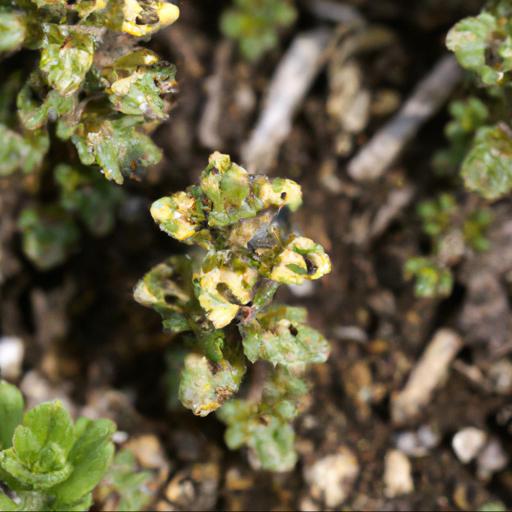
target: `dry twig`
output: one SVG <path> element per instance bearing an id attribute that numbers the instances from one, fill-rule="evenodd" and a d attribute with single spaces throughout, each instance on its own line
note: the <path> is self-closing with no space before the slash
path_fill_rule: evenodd
<path id="1" fill-rule="evenodd" d="M 372 138 L 348 164 L 348 173 L 353 179 L 359 181 L 370 181 L 377 180 L 394 162 L 408 143 L 416 134 L 422 125 L 435 114 L 438 110 L 448 99 L 461 78 L 462 72 L 453 56 L 445 56 L 440 60 L 429 74 L 423 79 L 398 113 L 383 127 Z"/>
<path id="2" fill-rule="evenodd" d="M 463 344 L 462 340 L 457 333 L 449 329 L 444 328 L 437 331 L 411 373 L 404 389 L 392 397 L 391 412 L 393 423 L 402 424 L 414 419 L 429 402 L 435 389 L 441 385 L 447 374 L 450 365 Z"/>
<path id="3" fill-rule="evenodd" d="M 262 111 L 256 125 L 242 151 L 242 157 L 246 168 L 252 172 L 257 169 L 259 173 L 264 173 L 269 169 L 282 143 L 286 138 L 291 128 L 291 121 L 295 112 L 302 102 L 307 92 L 324 63 L 324 54 L 328 46 L 334 31 L 327 28 L 320 28 L 308 32 L 302 33 L 297 36 L 281 61 L 272 79 Z"/>

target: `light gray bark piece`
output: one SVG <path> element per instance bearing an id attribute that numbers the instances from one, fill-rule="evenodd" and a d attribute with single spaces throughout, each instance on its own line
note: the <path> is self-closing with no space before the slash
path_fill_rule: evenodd
<path id="1" fill-rule="evenodd" d="M 404 105 L 395 116 L 379 130 L 348 164 L 348 173 L 355 181 L 375 181 L 394 163 L 408 143 L 412 140 L 423 124 L 434 115 L 450 96 L 462 77 L 462 72 L 454 57 L 450 55 L 441 58 L 431 71 L 418 85 Z"/>

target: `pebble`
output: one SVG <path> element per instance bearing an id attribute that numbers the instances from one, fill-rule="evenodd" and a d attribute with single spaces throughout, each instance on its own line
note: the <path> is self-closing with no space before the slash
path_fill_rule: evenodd
<path id="1" fill-rule="evenodd" d="M 218 490 L 220 479 L 220 469 L 218 464 L 214 463 L 197 463 L 191 465 L 177 473 L 170 481 L 165 490 L 165 497 L 174 506 L 187 510 L 200 510 L 202 511 L 214 509 L 218 499 Z"/>
<path id="2" fill-rule="evenodd" d="M 305 468 L 304 475 L 305 479 L 310 487 L 311 496 L 316 500 L 323 500 L 326 506 L 330 508 L 338 507 L 344 503 L 350 494 L 354 484 L 359 474 L 360 468 L 356 457 L 352 451 L 346 447 L 341 447 L 336 454 L 332 454 L 322 458 L 317 461 L 310 466 Z"/>
<path id="3" fill-rule="evenodd" d="M 20 376 L 22 363 L 24 355 L 24 346 L 22 341 L 19 337 L 5 336 L 0 338 L 0 377 L 12 380 L 16 380 Z"/>
<path id="4" fill-rule="evenodd" d="M 411 493 L 414 489 L 414 484 L 412 476 L 412 469 L 411 464 L 407 456 L 402 452 L 398 450 L 391 450 L 386 453 L 385 462 L 384 480 L 385 488 L 385 494 L 388 498 L 392 498 Z"/>
<path id="5" fill-rule="evenodd" d="M 457 456 L 462 463 L 467 464 L 476 457 L 483 447 L 487 438 L 486 432 L 474 427 L 466 427 L 456 433 L 452 440 L 452 447 Z"/>
<path id="6" fill-rule="evenodd" d="M 498 393 L 506 395 L 512 393 L 512 362 L 506 359 L 502 359 L 494 363 L 490 368 L 488 372 L 488 376 L 495 391 Z"/>
<path id="7" fill-rule="evenodd" d="M 431 425 L 422 425 L 417 431 L 404 431 L 397 434 L 395 438 L 395 444 L 398 449 L 407 455 L 413 457 L 425 457 L 434 448 L 440 443 L 441 439 L 439 434 Z"/>
<path id="8" fill-rule="evenodd" d="M 288 286 L 293 295 L 297 297 L 302 298 L 309 297 L 313 295 L 315 290 L 315 284 L 311 281 L 306 281 L 299 285 L 292 285 L 294 284 Z"/>
<path id="9" fill-rule="evenodd" d="M 142 435 L 136 436 L 129 440 L 125 447 L 132 451 L 138 460 L 142 467 L 149 469 L 157 469 L 167 464 L 161 444 L 157 437 L 151 434 Z"/>
<path id="10" fill-rule="evenodd" d="M 487 480 L 492 477 L 493 474 L 502 470 L 507 466 L 509 459 L 500 441 L 493 437 L 480 452 L 477 459 L 477 472 L 480 479 Z"/>
<path id="11" fill-rule="evenodd" d="M 152 434 L 137 435 L 128 440 L 124 447 L 132 451 L 139 464 L 145 469 L 155 470 L 156 474 L 154 479 L 151 484 L 151 488 L 155 490 L 159 489 L 168 478 L 170 471 L 170 465 L 167 459 L 162 445 L 158 437 Z"/>
<path id="12" fill-rule="evenodd" d="M 52 385 L 45 377 L 35 370 L 32 370 L 25 374 L 20 384 L 20 388 L 25 397 L 27 409 L 33 408 L 43 402 L 55 400 L 57 399 L 61 401 L 65 408 L 69 411 L 72 416 L 76 414 L 76 407 L 69 397 L 70 387 L 68 383 L 62 382 L 57 385 Z"/>

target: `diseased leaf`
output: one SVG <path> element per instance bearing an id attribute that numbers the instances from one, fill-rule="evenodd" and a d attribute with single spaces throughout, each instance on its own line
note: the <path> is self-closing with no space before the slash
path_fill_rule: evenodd
<path id="1" fill-rule="evenodd" d="M 122 185 L 125 176 L 135 175 L 142 169 L 155 164 L 161 159 L 161 150 L 154 144 L 149 136 L 138 131 L 136 127 L 140 120 L 134 117 L 127 117 L 119 119 L 99 121 L 94 118 L 82 121 L 71 138 L 77 149 L 81 162 L 85 165 L 97 164 L 106 178 Z"/>
<path id="2" fill-rule="evenodd" d="M 508 194 L 512 189 L 512 138 L 509 132 L 499 125 L 492 127 L 483 127 L 478 131 L 470 151 L 463 162 L 461 173 L 467 188 L 478 193 L 487 199 L 496 200 Z"/>
<path id="3" fill-rule="evenodd" d="M 0 7 L 0 52 L 6 52 L 18 50 L 22 45 L 26 37 L 27 27 L 26 16 L 20 12 L 7 12 Z"/>
<path id="4" fill-rule="evenodd" d="M 315 280 L 322 277 L 331 271 L 331 264 L 329 259 L 322 246 L 305 237 L 291 236 L 287 243 L 279 253 L 268 276 L 272 280 L 285 284 L 300 284 L 307 280 Z"/>
<path id="5" fill-rule="evenodd" d="M 94 39 L 90 34 L 62 26 L 48 24 L 43 26 L 45 38 L 41 54 L 40 67 L 49 85 L 61 95 L 65 96 L 75 93 L 81 86 L 93 62 L 94 50 Z"/>
<path id="6" fill-rule="evenodd" d="M 256 403 L 245 400 L 232 400 L 226 403 L 217 413 L 219 419 L 227 425 L 225 436 L 226 443 L 230 449 L 237 449 L 245 445 L 249 448 L 257 465 L 263 469 L 280 472 L 291 470 L 297 461 L 297 455 L 294 448 L 295 435 L 293 429 L 289 423 L 298 413 L 298 409 L 294 404 L 307 392 L 307 388 L 302 380 L 295 375 L 281 368 L 275 370 L 270 380 L 266 383 L 261 402 Z"/>
<path id="7" fill-rule="evenodd" d="M 110 84 L 108 91 L 110 101 L 117 111 L 130 115 L 142 115 L 148 119 L 164 120 L 167 116 L 163 96 L 172 91 L 176 84 L 175 77 L 176 72 L 175 67 L 165 62 L 160 61 L 156 54 L 147 50 L 137 50 L 118 59 L 110 68 L 104 70 L 103 74 Z"/>
<path id="8" fill-rule="evenodd" d="M 175 256 L 152 268 L 137 285 L 134 292 L 134 297 L 136 301 L 145 306 L 154 308 L 174 332 L 181 332 L 192 330 L 186 315 L 186 307 L 194 298 L 192 286 L 192 264 L 189 258 L 181 256 Z"/>
<path id="9" fill-rule="evenodd" d="M 484 11 L 480 15 L 463 19 L 452 28 L 448 34 L 446 43 L 448 48 L 453 51 L 462 67 L 475 72 L 479 75 L 484 84 L 491 85 L 501 83 L 506 75 L 512 68 L 512 40 L 509 27 L 503 27 L 495 15 Z"/>
<path id="10" fill-rule="evenodd" d="M 243 345 L 245 354 L 250 361 L 254 362 L 260 359 L 268 361 L 275 365 L 290 366 L 308 364 L 321 363 L 327 360 L 329 352 L 329 344 L 319 332 L 304 324 L 306 313 L 302 308 L 295 308 L 283 306 L 273 306 L 257 316 L 256 320 L 244 326 L 242 332 Z"/>
<path id="11" fill-rule="evenodd" d="M 235 357 L 231 360 L 225 359 L 216 363 L 209 361 L 206 357 L 191 353 L 185 358 L 185 365 L 182 371 L 179 388 L 179 397 L 182 404 L 196 415 L 201 416 L 206 416 L 217 409 L 238 390 L 246 369 L 242 360 Z"/>

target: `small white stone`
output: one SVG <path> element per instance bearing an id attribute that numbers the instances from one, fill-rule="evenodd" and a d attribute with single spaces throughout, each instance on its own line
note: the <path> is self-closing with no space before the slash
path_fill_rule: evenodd
<path id="1" fill-rule="evenodd" d="M 359 474 L 359 465 L 356 457 L 351 450 L 342 446 L 336 454 L 329 455 L 318 460 L 311 467 L 305 467 L 304 476 L 310 487 L 311 496 L 317 500 L 323 500 L 328 508 L 332 508 L 339 507 L 348 497 Z"/>
<path id="2" fill-rule="evenodd" d="M 474 427 L 467 427 L 456 433 L 452 440 L 452 447 L 460 461 L 465 464 L 468 463 L 476 457 L 484 445 L 487 437 L 485 432 Z"/>
<path id="3" fill-rule="evenodd" d="M 508 465 L 509 459 L 500 441 L 494 438 L 490 440 L 480 452 L 477 461 L 477 470 L 479 478 L 486 480 L 490 478 L 492 474 L 503 470 Z"/>
<path id="4" fill-rule="evenodd" d="M 398 433 L 395 438 L 395 444 L 398 449 L 411 457 L 425 457 L 434 448 L 440 443 L 440 437 L 438 432 L 429 425 L 423 425 L 416 431 L 406 431 Z"/>
<path id="5" fill-rule="evenodd" d="M 123 431 L 117 431 L 113 434 L 112 439 L 112 441 L 117 444 L 122 444 L 126 442 L 127 441 L 129 437 L 128 433 L 127 433 Z"/>
<path id="6" fill-rule="evenodd" d="M 313 281 L 305 281 L 299 285 L 289 285 L 289 288 L 293 295 L 301 298 L 308 297 L 313 295 L 315 287 Z"/>
<path id="7" fill-rule="evenodd" d="M 496 362 L 491 366 L 489 370 L 488 375 L 495 390 L 496 391 L 501 394 L 507 394 L 511 393 L 512 389 L 512 362 L 507 359 L 503 359 Z"/>
<path id="8" fill-rule="evenodd" d="M 402 452 L 398 450 L 391 450 L 387 452 L 385 459 L 385 470 L 384 474 L 385 494 L 388 498 L 392 498 L 411 493 L 414 489 L 414 484 L 412 476 L 412 469 L 411 464 L 407 456 Z"/>
<path id="9" fill-rule="evenodd" d="M 22 341 L 20 338 L 7 336 L 0 338 L 0 376 L 12 380 L 17 379 L 19 376 L 21 371 L 21 367 L 24 355 L 24 346 Z"/>

